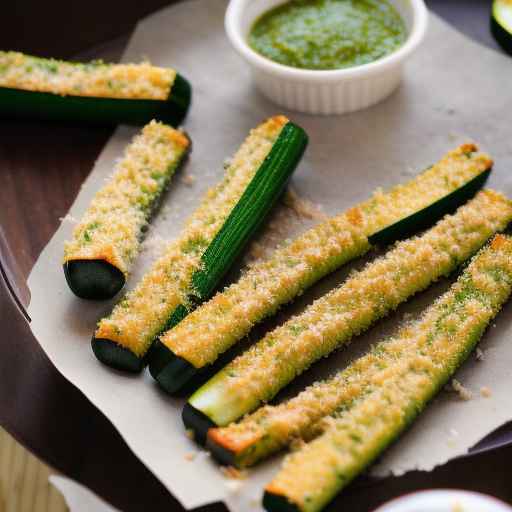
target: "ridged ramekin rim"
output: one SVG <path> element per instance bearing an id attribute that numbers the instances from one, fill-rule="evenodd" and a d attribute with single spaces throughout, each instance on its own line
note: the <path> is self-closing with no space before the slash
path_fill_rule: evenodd
<path id="1" fill-rule="evenodd" d="M 386 72 L 392 68 L 398 66 L 414 52 L 424 39 L 428 24 L 428 12 L 423 0 L 408 0 L 412 10 L 413 18 L 412 26 L 406 41 L 399 49 L 376 61 L 367 64 L 336 70 L 310 70 L 291 67 L 277 63 L 259 54 L 250 47 L 241 31 L 241 23 L 247 3 L 255 0 L 230 0 L 225 17 L 225 28 L 228 38 L 236 51 L 252 66 L 260 70 L 288 80 L 304 82 L 320 82 L 324 83 L 337 82 L 356 79 Z"/>

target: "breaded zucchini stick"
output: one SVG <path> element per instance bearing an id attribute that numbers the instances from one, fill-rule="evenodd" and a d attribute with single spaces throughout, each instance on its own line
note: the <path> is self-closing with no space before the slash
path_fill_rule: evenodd
<path id="1" fill-rule="evenodd" d="M 177 127 L 187 114 L 191 97 L 191 88 L 187 80 L 173 69 L 153 66 L 148 63 L 134 64 L 110 64 L 99 60 L 83 63 L 42 58 L 11 51 L 0 51 L 0 113 L 18 117 L 39 118 L 56 120 L 85 121 L 99 123 L 122 123 L 140 125 L 147 123 L 152 119 L 157 119 Z"/>
<path id="2" fill-rule="evenodd" d="M 280 471 L 266 488 L 263 504 L 268 511 L 285 511 L 318 512 L 342 489 L 367 466 L 378 457 L 387 446 L 397 439 L 462 364 L 477 344 L 486 328 L 508 298 L 512 290 L 512 238 L 498 234 L 473 260 L 450 290 L 425 311 L 423 317 L 412 326 L 407 326 L 393 339 L 380 346 L 397 352 L 397 359 L 381 368 L 367 369 L 373 386 L 369 391 L 356 399 L 354 404 L 346 411 L 341 411 L 324 422 L 324 432 L 297 452 L 287 456 Z M 415 353 L 410 355 L 412 344 Z"/>
<path id="3" fill-rule="evenodd" d="M 113 297 L 123 286 L 139 250 L 141 239 L 148 222 L 170 180 L 188 152 L 190 142 L 185 134 L 159 122 L 152 121 L 138 134 L 126 149 L 123 159 L 117 164 L 114 174 L 102 188 L 96 193 L 82 219 L 74 229 L 72 240 L 65 243 L 63 264 L 66 279 L 71 289 L 77 296 L 87 299 L 105 299 Z"/>
<path id="4" fill-rule="evenodd" d="M 209 297 L 279 196 L 300 159 L 307 143 L 307 137 L 304 131 L 283 116 L 275 116 L 253 130 L 232 159 L 221 182 L 207 192 L 201 204 L 188 220 L 184 229 L 178 239 L 170 243 L 162 257 L 157 260 L 135 288 L 116 306 L 110 315 L 100 321 L 92 341 L 94 352 L 101 361 L 116 368 L 138 372 L 144 364 L 146 355 L 154 339 L 165 329 L 176 324 L 200 302 Z"/>
<path id="5" fill-rule="evenodd" d="M 188 383 L 202 369 L 215 362 L 220 355 L 249 333 L 253 326 L 274 313 L 282 305 L 292 300 L 317 281 L 349 261 L 364 254 L 374 243 L 386 243 L 430 225 L 473 195 L 484 182 L 492 166 L 489 156 L 478 152 L 474 144 L 465 144 L 445 155 L 442 160 L 406 184 L 396 186 L 387 193 L 379 191 L 370 199 L 314 227 L 284 247 L 277 249 L 269 259 L 254 266 L 237 282 L 218 294 L 190 315 L 179 325 L 163 334 L 156 343 L 150 362 L 150 371 L 164 389 L 172 394 Z"/>
<path id="6" fill-rule="evenodd" d="M 422 235 L 399 243 L 385 255 L 368 264 L 363 270 L 355 273 L 340 286 L 316 301 L 303 312 L 272 331 L 224 368 L 192 395 L 184 410 L 183 416 L 186 426 L 195 430 L 202 441 L 208 427 L 225 426 L 273 398 L 277 392 L 317 360 L 350 341 L 352 337 L 361 333 L 376 321 L 393 311 L 397 306 L 441 277 L 448 274 L 473 254 L 495 233 L 505 228 L 512 219 L 512 202 L 496 192 L 486 189 L 452 215 L 447 216 Z"/>

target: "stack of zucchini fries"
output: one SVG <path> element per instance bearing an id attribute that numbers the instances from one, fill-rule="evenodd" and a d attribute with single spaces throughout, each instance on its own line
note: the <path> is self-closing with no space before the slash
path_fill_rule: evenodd
<path id="1" fill-rule="evenodd" d="M 100 361 L 121 371 L 140 372 L 146 364 L 159 386 L 171 395 L 195 387 L 183 410 L 183 423 L 220 463 L 244 469 L 301 440 L 301 448 L 288 455 L 279 471 L 265 489 L 263 503 L 268 511 L 318 512 L 400 435 L 462 364 L 512 291 L 512 239 L 502 233 L 512 220 L 512 201 L 492 189 L 480 190 L 491 172 L 493 161 L 472 143 L 457 147 L 408 182 L 373 194 L 369 199 L 317 224 L 247 269 L 237 282 L 217 292 L 223 279 L 282 194 L 308 143 L 306 132 L 283 116 L 274 116 L 253 129 L 225 167 L 223 179 L 207 192 L 176 238 L 170 241 L 139 282 L 115 304 L 111 312 L 99 321 L 91 342 L 94 353 Z M 42 117 L 86 117 L 87 101 L 108 98 L 111 118 L 145 125 L 126 149 L 112 175 L 93 198 L 65 247 L 63 265 L 68 286 L 78 297 L 91 300 L 111 299 L 122 290 L 136 262 L 142 239 L 174 175 L 190 153 L 191 140 L 186 133 L 173 127 L 185 116 L 191 94 L 185 80 L 173 70 L 142 65 L 77 64 L 46 60 L 10 52 L 0 52 L 0 104 L 13 100 L 40 102 Z M 467 264 L 451 288 L 412 322 L 405 322 L 396 334 L 375 344 L 368 352 L 328 378 L 314 384 L 282 403 L 270 403 L 277 393 L 317 361 L 350 342 L 411 297 L 462 266 Z M 343 283 L 270 332 L 206 380 L 222 355 L 250 334 L 251 329 L 327 275 L 378 246 L 391 245 L 386 253 L 350 275 Z"/>

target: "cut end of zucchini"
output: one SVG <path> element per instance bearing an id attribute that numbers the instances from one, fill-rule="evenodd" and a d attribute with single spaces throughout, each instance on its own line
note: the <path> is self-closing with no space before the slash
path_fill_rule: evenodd
<path id="1" fill-rule="evenodd" d="M 446 215 L 453 212 L 460 206 L 469 200 L 480 190 L 487 180 L 492 169 L 490 168 L 484 171 L 461 187 L 423 209 L 367 237 L 372 245 L 387 245 L 401 239 L 407 238 L 420 231 L 429 227 Z"/>
<path id="2" fill-rule="evenodd" d="M 491 32 L 498 44 L 508 53 L 512 55 L 512 3 L 507 0 L 494 0 L 491 15 Z"/>
<path id="3" fill-rule="evenodd" d="M 263 497 L 263 505 L 264 509 L 270 512 L 301 512 L 299 507 L 295 504 L 291 502 L 284 496 L 270 492 L 271 491 L 266 490 Z"/>
<path id="4" fill-rule="evenodd" d="M 111 340 L 95 338 L 93 336 L 91 343 L 93 351 L 98 360 L 112 368 L 126 372 L 137 373 L 141 372 L 145 365 L 144 359 L 137 357 L 134 353 Z"/>
<path id="5" fill-rule="evenodd" d="M 212 431 L 211 430 L 209 435 L 207 435 L 206 443 L 206 447 L 208 451 L 212 454 L 216 461 L 225 466 L 239 467 L 239 464 L 237 460 L 236 453 L 216 441 L 215 438 L 210 435 Z"/>
<path id="6" fill-rule="evenodd" d="M 186 403 L 182 413 L 182 419 L 187 430 L 191 430 L 194 434 L 194 440 L 201 445 L 205 445 L 207 437 L 208 430 L 217 426 L 211 419 L 202 412 L 194 407 L 190 403 Z"/>
<path id="7" fill-rule="evenodd" d="M 151 349 L 149 358 L 150 362 L 149 367 L 150 374 L 167 393 L 174 394 L 181 390 L 199 371 L 194 366 L 184 359 L 174 354 L 171 350 L 158 340 L 157 340 Z"/>
<path id="8" fill-rule="evenodd" d="M 92 260 L 78 259 L 65 262 L 63 266 L 66 280 L 70 288 L 76 296 L 84 299 L 93 300 L 104 300 L 112 298 L 121 290 L 125 283 L 125 276 L 123 272 L 113 265 L 104 260 Z"/>
<path id="9" fill-rule="evenodd" d="M 192 95 L 192 88 L 189 82 L 183 76 L 178 73 L 172 86 L 170 95 L 165 106 L 158 117 L 161 121 L 167 122 L 173 126 L 179 126 L 185 118 L 188 112 L 190 106 Z"/>

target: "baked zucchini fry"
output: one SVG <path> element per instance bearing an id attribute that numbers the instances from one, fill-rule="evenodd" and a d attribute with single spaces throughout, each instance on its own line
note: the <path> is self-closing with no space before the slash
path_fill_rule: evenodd
<path id="1" fill-rule="evenodd" d="M 298 438 L 309 439 L 318 433 L 320 419 L 347 408 L 355 401 L 366 395 L 380 385 L 381 381 L 374 378 L 378 374 L 409 357 L 415 357 L 424 339 L 417 336 L 419 323 L 412 323 L 404 325 L 398 336 L 382 342 L 375 346 L 365 355 L 357 359 L 344 370 L 337 373 L 331 378 L 313 384 L 294 397 L 278 405 L 261 407 L 252 414 L 245 417 L 241 421 L 222 428 L 213 428 L 208 431 L 207 446 L 215 457 L 225 465 L 240 467 L 250 466 L 289 445 Z"/>
<path id="2" fill-rule="evenodd" d="M 406 184 L 397 186 L 385 194 L 379 191 L 369 200 L 314 227 L 286 246 L 275 251 L 271 258 L 256 265 L 237 282 L 199 308 L 177 327 L 166 332 L 156 342 L 150 358 L 149 368 L 153 376 L 166 391 L 173 393 L 189 383 L 200 370 L 212 364 L 220 355 L 245 336 L 256 323 L 273 314 L 282 305 L 292 300 L 317 281 L 347 262 L 363 254 L 375 243 L 387 243 L 433 223 L 471 197 L 484 184 L 493 163 L 487 155 L 478 153 L 475 144 L 466 144 L 450 152 L 439 162 Z"/>
<path id="3" fill-rule="evenodd" d="M 509 0 L 493 0 L 491 14 L 491 32 L 498 43 L 506 52 L 512 55 L 512 2 Z"/>
<path id="4" fill-rule="evenodd" d="M 56 120 L 79 121 L 98 123 L 142 125 L 156 119 L 177 127 L 186 116 L 191 98 L 191 87 L 185 78 L 172 69 L 153 66 L 147 63 L 135 64 L 108 64 L 99 60 L 86 63 L 71 62 L 42 58 L 11 51 L 0 51 L 0 111 L 3 116 Z"/>
<path id="5" fill-rule="evenodd" d="M 159 122 L 152 121 L 138 134 L 127 148 L 112 177 L 95 195 L 81 221 L 73 230 L 73 239 L 65 244 L 63 267 L 66 279 L 70 288 L 78 297 L 97 300 L 111 298 L 122 288 L 137 254 L 144 231 L 151 216 L 157 207 L 164 192 L 175 171 L 188 153 L 190 142 L 185 134 Z"/>
<path id="6" fill-rule="evenodd" d="M 403 358 L 398 354 L 395 363 L 379 371 L 374 371 L 371 377 L 375 390 L 357 400 L 352 407 L 333 416 L 324 422 L 324 432 L 300 450 L 287 456 L 280 471 L 266 489 L 263 506 L 271 512 L 284 511 L 316 512 L 322 510 L 324 506 L 403 432 L 462 364 L 477 344 L 486 328 L 508 298 L 512 290 L 512 238 L 497 234 L 490 244 L 479 253 L 448 292 L 427 309 L 423 317 L 411 327 L 406 327 L 392 343 L 397 351 L 408 350 L 407 345 L 414 344 L 416 351 L 415 355 Z"/>
<path id="7" fill-rule="evenodd" d="M 301 314 L 293 317 L 281 326 L 275 329 L 224 368 L 191 396 L 183 412 L 183 418 L 187 427 L 195 430 L 199 441 L 204 440 L 206 433 L 204 426 L 225 426 L 273 398 L 277 392 L 317 360 L 350 341 L 352 337 L 361 333 L 414 294 L 424 289 L 440 277 L 448 274 L 473 254 L 496 232 L 504 229 L 512 219 L 512 202 L 495 192 L 486 189 L 452 215 L 446 217 L 422 235 L 399 243 L 385 255 L 368 264 L 363 270 L 355 273 L 340 286 L 316 301 Z"/>
<path id="8" fill-rule="evenodd" d="M 198 304 L 212 294 L 219 281 L 229 269 L 250 237 L 259 226 L 281 193 L 299 161 L 307 144 L 307 137 L 304 131 L 283 116 L 276 116 L 268 120 L 252 131 L 233 158 L 226 170 L 224 179 L 215 187 L 208 191 L 199 207 L 189 219 L 180 237 L 171 243 L 162 257 L 158 259 L 136 287 L 117 305 L 109 316 L 100 321 L 92 341 L 93 351 L 102 362 L 119 369 L 135 372 L 140 371 L 154 339 L 164 330 L 176 324 Z"/>

